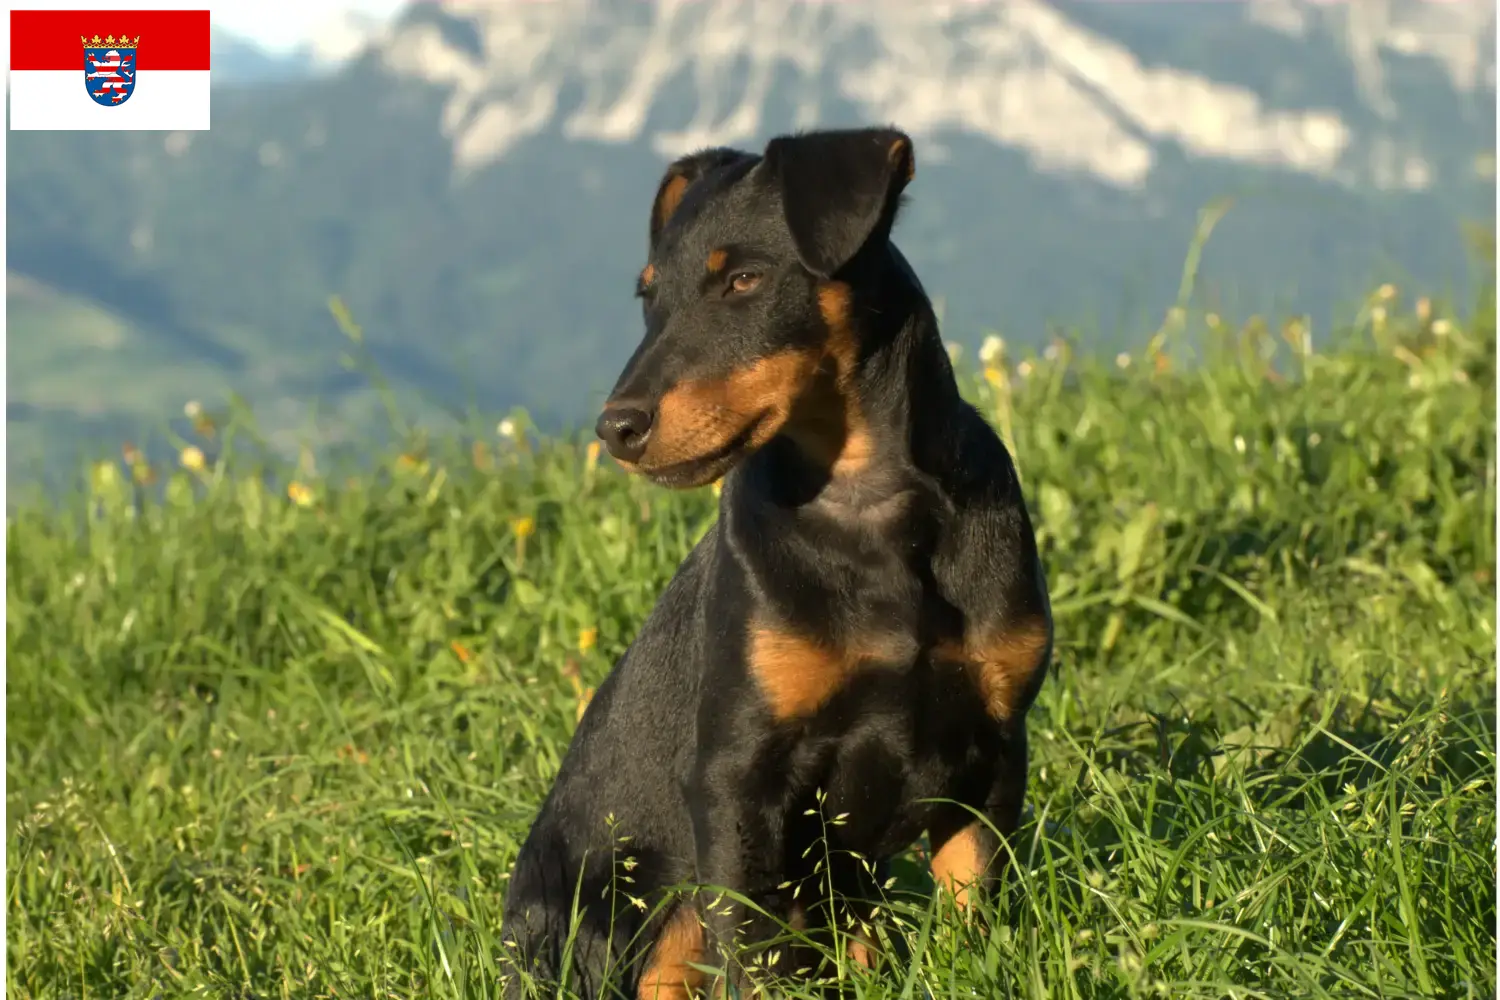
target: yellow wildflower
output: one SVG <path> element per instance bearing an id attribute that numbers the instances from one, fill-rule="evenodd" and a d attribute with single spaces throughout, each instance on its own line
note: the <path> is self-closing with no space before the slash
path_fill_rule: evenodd
<path id="1" fill-rule="evenodd" d="M 598 631 L 596 627 L 589 627 L 580 630 L 578 638 L 578 649 L 580 653 L 586 653 L 594 647 L 597 641 Z"/>
<path id="2" fill-rule="evenodd" d="M 307 486 L 299 482 L 293 481 L 287 487 L 288 498 L 298 506 L 307 507 L 311 505 L 314 499 L 312 490 Z"/>
<path id="3" fill-rule="evenodd" d="M 109 461 L 101 461 L 93 464 L 91 479 L 96 490 L 112 490 L 119 483 L 120 475 L 116 465 Z"/>
<path id="4" fill-rule="evenodd" d="M 206 466 L 206 460 L 202 451 L 195 446 L 189 446 L 180 451 L 180 462 L 184 467 L 194 471 L 200 471 Z"/>
<path id="5" fill-rule="evenodd" d="M 511 519 L 510 523 L 512 530 L 518 539 L 524 539 L 529 537 L 535 533 L 536 524 L 533 518 L 529 516 L 523 516 Z"/>

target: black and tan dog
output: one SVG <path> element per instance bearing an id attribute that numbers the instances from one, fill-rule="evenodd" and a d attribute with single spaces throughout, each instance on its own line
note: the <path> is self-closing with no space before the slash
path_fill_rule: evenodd
<path id="1" fill-rule="evenodd" d="M 892 129 L 811 132 L 772 140 L 761 156 L 720 148 L 685 157 L 669 166 L 651 210 L 649 259 L 638 280 L 646 330 L 597 423 L 597 432 L 620 463 L 660 485 L 687 489 L 725 477 L 718 521 L 687 558 L 585 714 L 515 866 L 502 931 L 526 975 L 584 996 L 687 998 L 708 984 L 699 964 L 723 969 L 737 987 L 806 966 L 807 955 L 786 944 L 764 948 L 786 925 L 815 935 L 832 924 L 827 898 L 871 898 L 878 872 L 858 859 L 889 859 L 929 832 L 934 876 L 964 903 L 996 878 L 1004 861 L 997 837 L 1017 827 L 1028 772 L 1024 716 L 1039 690 L 1053 645 L 1049 603 L 1033 532 L 1009 453 L 992 429 L 961 397 L 927 294 L 888 236 L 915 164 L 910 138 Z M 727 888 L 737 896 L 709 893 L 661 907 L 666 887 L 687 883 Z M 868 945 L 855 940 L 849 950 L 868 962 Z"/>

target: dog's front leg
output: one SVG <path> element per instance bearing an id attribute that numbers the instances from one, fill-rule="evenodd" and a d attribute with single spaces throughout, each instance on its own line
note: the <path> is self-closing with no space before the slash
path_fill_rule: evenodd
<path id="1" fill-rule="evenodd" d="M 969 911 L 977 898 L 993 893 L 1004 873 L 1009 856 L 1009 848 L 1000 838 L 1010 839 L 1019 825 L 1027 783 L 1028 749 L 1025 725 L 1023 721 L 1012 726 L 996 768 L 992 784 L 980 809 L 981 818 L 966 810 L 955 809 L 945 814 L 929 831 L 933 851 L 931 865 L 935 883 L 940 889 L 951 892 L 960 909 Z"/>
<path id="2" fill-rule="evenodd" d="M 700 759 L 690 796 L 696 842 L 698 881 L 701 887 L 698 907 L 710 934 L 711 944 L 724 962 L 728 981 L 743 992 L 752 985 L 750 969 L 784 975 L 788 957 L 786 948 L 756 949 L 776 937 L 780 928 L 772 914 L 778 914 L 783 894 L 785 824 L 780 802 L 767 802 L 762 789 L 754 789 L 741 748 L 726 748 Z"/>

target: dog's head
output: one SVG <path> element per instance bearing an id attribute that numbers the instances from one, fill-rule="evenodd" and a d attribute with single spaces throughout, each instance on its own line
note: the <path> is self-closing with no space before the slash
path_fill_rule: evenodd
<path id="1" fill-rule="evenodd" d="M 647 330 L 599 416 L 596 431 L 616 460 L 662 485 L 683 488 L 709 484 L 780 433 L 833 470 L 855 468 L 868 457 L 850 392 L 863 345 L 853 314 L 861 261 L 883 250 L 914 163 L 911 139 L 894 129 L 815 132 L 773 139 L 761 155 L 719 148 L 684 157 L 668 167 L 651 209 L 649 257 L 637 284 Z"/>

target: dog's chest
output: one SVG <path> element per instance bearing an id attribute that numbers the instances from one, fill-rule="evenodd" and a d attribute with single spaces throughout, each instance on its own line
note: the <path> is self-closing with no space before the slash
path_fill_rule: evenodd
<path id="1" fill-rule="evenodd" d="M 969 742 L 976 732 L 998 721 L 986 706 L 985 664 L 975 661 L 963 628 L 964 616 L 932 595 L 919 581 L 905 577 L 899 567 L 891 567 L 887 577 L 865 588 L 845 587 L 834 605 L 816 616 L 795 613 L 761 617 L 750 623 L 744 659 L 761 699 L 776 724 L 847 737 L 865 728 L 881 733 L 884 741 L 908 740 L 908 753 L 917 753 L 926 745 L 948 741 Z"/>
<path id="2" fill-rule="evenodd" d="M 805 789 L 813 785 L 823 792 L 823 809 L 831 816 L 843 816 L 837 839 L 851 849 L 879 854 L 898 849 L 927 827 L 935 809 L 944 808 L 929 800 L 957 801 L 978 807 L 994 778 L 994 768 L 1003 755 L 1006 728 L 988 712 L 968 665 L 928 653 L 902 669 L 871 667 L 850 682 L 816 714 L 803 722 L 804 746 L 794 780 Z"/>
<path id="3" fill-rule="evenodd" d="M 875 851 L 919 832 L 934 807 L 920 801 L 936 797 L 978 805 L 986 794 L 1008 733 L 1030 705 L 1050 650 L 1051 629 L 1041 601 L 1034 612 L 1007 599 L 1004 586 L 983 555 L 955 539 L 906 531 L 911 547 L 875 543 L 858 552 L 846 546 L 839 557 L 756 567 L 766 574 L 746 635 L 743 662 L 780 743 L 789 736 L 799 745 L 787 775 L 795 795 L 816 787 L 825 793 L 824 807 L 846 815 L 844 842 L 857 851 Z"/>
<path id="4" fill-rule="evenodd" d="M 1031 677 L 1050 647 L 1050 624 L 1043 615 L 1008 621 L 994 614 L 995 605 L 960 608 L 944 598 L 940 584 L 896 560 L 886 559 L 846 574 L 835 587 L 792 589 L 798 600 L 764 610 L 748 622 L 743 659 L 763 703 L 777 723 L 798 723 L 827 715 L 826 723 L 894 713 L 904 716 L 913 732 L 973 714 L 975 725 L 1004 721 L 1026 708 Z"/>

